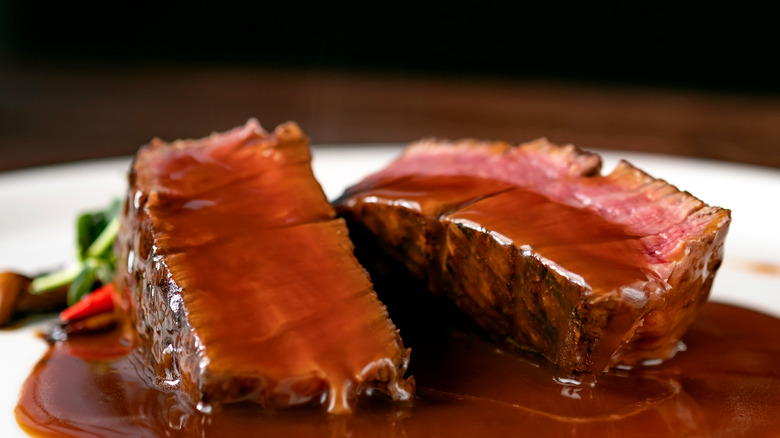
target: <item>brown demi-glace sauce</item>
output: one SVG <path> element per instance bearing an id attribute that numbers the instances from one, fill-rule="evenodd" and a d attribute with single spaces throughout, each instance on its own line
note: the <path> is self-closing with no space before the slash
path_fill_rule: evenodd
<path id="1" fill-rule="evenodd" d="M 374 266 L 371 271 L 377 292 L 412 353 L 410 370 L 418 389 L 414 401 L 391 403 L 380 396 L 362 398 L 352 414 L 332 415 L 317 406 L 270 410 L 247 404 L 216 407 L 209 415 L 187 405 L 176 390 L 164 391 L 150 384 L 143 359 L 119 330 L 55 343 L 25 384 L 16 413 L 20 425 L 32 434 L 68 436 L 327 437 L 372 437 L 647 436 L 769 436 L 779 428 L 780 373 L 775 370 L 780 362 L 780 320 L 743 309 L 717 304 L 708 304 L 684 339 L 687 349 L 663 364 L 613 371 L 582 382 L 561 373 L 538 357 L 486 337 L 449 306 L 400 276 L 399 269 L 388 268 L 386 276 Z M 457 220 L 481 222 L 480 213 L 496 219 L 505 204 L 553 209 L 545 216 L 561 218 L 563 225 L 538 233 L 546 225 L 525 217 L 508 239 L 530 239 L 543 234 L 549 241 L 532 242 L 541 254 L 577 265 L 576 270 L 605 283 L 605 289 L 645 276 L 637 267 L 644 254 L 637 237 L 580 210 L 566 207 L 527 192 L 489 183 L 500 195 L 468 204 L 457 213 Z M 566 236 L 573 223 L 581 227 L 594 222 L 595 241 L 583 243 L 582 233 Z M 424 191 L 418 199 L 407 192 L 407 200 L 424 204 L 437 201 Z M 441 185 L 459 197 L 473 187 L 473 180 L 461 190 L 451 190 L 453 181 Z M 597 248 L 603 242 L 621 247 L 608 252 Z M 333 339 L 334 334 L 325 330 L 318 334 L 324 341 Z M 569 250 L 561 251 L 561 240 Z"/>
<path id="2" fill-rule="evenodd" d="M 363 392 L 384 391 L 396 399 L 411 399 L 413 388 L 402 378 L 409 358 L 383 305 L 377 298 L 367 274 L 355 257 L 344 220 L 340 220 L 311 172 L 309 142 L 294 122 L 281 125 L 268 134 L 254 120 L 243 127 L 197 140 L 166 142 L 154 140 L 138 152 L 133 163 L 116 243 L 116 301 L 125 314 L 144 354 L 144 366 L 162 388 L 174 387 L 205 411 L 214 403 L 252 402 L 275 408 L 319 403 L 330 412 L 350 412 L 353 400 Z"/>
<path id="3" fill-rule="evenodd" d="M 413 354 L 411 371 L 418 383 L 417 397 L 412 404 L 386 403 L 380 400 L 364 402 L 353 415 L 329 415 L 317 408 L 267 412 L 248 406 L 228 407 L 206 416 L 183 407 L 175 394 L 152 389 L 137 370 L 143 366 L 118 332 L 75 338 L 54 344 L 25 384 L 16 413 L 20 425 L 32 435 L 79 436 L 321 436 L 448 437 L 471 436 L 619 436 L 623 437 L 706 436 L 776 436 L 780 431 L 780 338 L 780 319 L 728 305 L 708 303 L 684 339 L 687 349 L 663 364 L 609 372 L 593 384 L 572 382 L 560 377 L 540 361 L 460 330 L 429 330 L 427 324 L 401 326 Z"/>

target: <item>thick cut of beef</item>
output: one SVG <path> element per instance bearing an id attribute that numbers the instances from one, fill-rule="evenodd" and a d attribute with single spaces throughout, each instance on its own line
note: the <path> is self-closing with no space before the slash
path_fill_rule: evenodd
<path id="1" fill-rule="evenodd" d="M 129 177 L 130 185 L 123 211 L 120 234 L 116 245 L 120 305 L 126 310 L 153 380 L 162 387 L 178 388 L 194 404 L 207 411 L 213 404 L 248 401 L 275 408 L 301 404 L 324 403 L 330 412 L 347 412 L 362 393 L 381 392 L 396 400 L 410 399 L 413 383 L 403 379 L 409 357 L 382 303 L 378 299 L 367 274 L 355 257 L 344 221 L 337 218 L 311 171 L 308 141 L 297 126 L 290 122 L 267 134 L 253 119 L 246 126 L 198 140 L 163 142 L 156 139 L 137 153 Z"/>
<path id="2" fill-rule="evenodd" d="M 570 146 L 559 146 L 542 139 L 518 146 L 469 140 L 452 143 L 427 139 L 410 146 L 397 161 L 349 189 L 336 203 L 339 214 L 346 218 L 358 246 L 377 249 L 401 262 L 435 294 L 446 296 L 483 328 L 520 346 L 538 352 L 568 373 L 597 373 L 614 366 L 668 358 L 680 349 L 680 340 L 708 296 L 713 277 L 721 261 L 725 236 L 730 222 L 730 211 L 708 206 L 696 198 L 623 162 L 609 175 L 600 175 L 601 157 Z"/>

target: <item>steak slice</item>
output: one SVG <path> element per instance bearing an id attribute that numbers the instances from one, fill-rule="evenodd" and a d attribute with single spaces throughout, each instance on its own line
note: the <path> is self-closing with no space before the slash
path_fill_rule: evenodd
<path id="1" fill-rule="evenodd" d="M 568 373 L 598 373 L 611 367 L 671 358 L 681 346 L 680 340 L 708 296 L 715 272 L 721 261 L 731 212 L 710 206 L 663 181 L 651 177 L 624 161 L 610 175 L 600 175 L 601 157 L 570 146 L 559 146 L 542 139 L 517 146 L 468 140 L 451 143 L 427 139 L 412 145 L 388 167 L 348 189 L 336 203 L 338 213 L 346 219 L 361 253 L 383 252 L 400 262 L 434 294 L 447 297 L 483 328 L 524 348 L 536 351 Z"/>
<path id="2" fill-rule="evenodd" d="M 282 124 L 272 133 L 267 133 L 252 119 L 244 127 L 198 140 L 183 140 L 167 143 L 155 139 L 137 153 L 129 177 L 130 186 L 124 206 L 119 237 L 116 246 L 120 305 L 126 310 L 153 380 L 159 387 L 176 388 L 201 410 L 208 411 L 213 404 L 250 401 L 272 408 L 315 403 L 326 404 L 329 412 L 349 412 L 359 395 L 379 390 L 394 400 L 410 399 L 414 383 L 403 379 L 409 356 L 383 304 L 378 299 L 366 272 L 356 260 L 344 221 L 338 218 L 311 172 L 308 141 L 295 123 Z"/>

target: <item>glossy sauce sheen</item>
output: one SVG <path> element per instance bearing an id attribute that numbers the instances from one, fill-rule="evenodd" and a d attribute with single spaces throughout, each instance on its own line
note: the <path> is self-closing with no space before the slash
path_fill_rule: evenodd
<path id="1" fill-rule="evenodd" d="M 188 411 L 179 404 L 176 395 L 150 388 L 138 374 L 139 358 L 120 343 L 116 332 L 57 343 L 34 370 L 24 387 L 16 413 L 20 425 L 32 435 L 79 436 L 188 436 L 237 437 L 241 436 L 354 437 L 432 437 L 515 436 L 556 437 L 565 436 L 678 437 L 682 436 L 755 437 L 776 436 L 780 426 L 780 373 L 776 370 L 780 359 L 780 319 L 731 306 L 708 303 L 684 339 L 688 349 L 662 365 L 642 367 L 600 376 L 596 385 L 578 384 L 560 378 L 548 367 L 498 345 L 458 331 L 429 333 L 422 327 L 404 329 L 415 342 L 412 370 L 418 385 L 418 394 L 412 404 L 375 402 L 363 405 L 352 415 L 328 415 L 320 410 L 305 408 L 282 411 L 264 411 L 248 406 L 228 407 L 209 416 Z"/>
<path id="2" fill-rule="evenodd" d="M 623 226 L 610 222 L 591 212 L 557 203 L 542 195 L 516 188 L 477 201 L 447 215 L 446 219 L 451 222 L 461 223 L 468 222 L 478 224 L 488 230 L 500 230 L 503 240 L 529 246 L 539 255 L 580 276 L 596 291 L 609 291 L 647 278 L 647 271 L 640 268 L 650 262 L 646 256 L 647 249 L 638 236 L 630 234 Z"/>
<path id="3" fill-rule="evenodd" d="M 378 300 L 368 276 L 355 258 L 344 221 L 337 218 L 311 171 L 308 141 L 295 124 L 282 125 L 272 133 L 265 132 L 252 120 L 244 127 L 203 139 L 166 143 L 155 141 L 140 150 L 134 163 L 118 244 L 118 283 L 133 323 L 131 330 L 139 335 L 138 346 L 146 353 L 140 366 L 151 374 L 150 378 L 186 394 L 193 404 L 209 410 L 212 403 L 253 401 L 269 408 L 322 403 L 331 412 L 348 412 L 359 397 L 375 389 L 392 393 L 395 398 L 411 397 L 402 378 L 407 354 L 382 303 Z"/>
<path id="4" fill-rule="evenodd" d="M 595 292 L 610 292 L 630 283 L 646 280 L 649 273 L 644 267 L 653 262 L 647 255 L 648 249 L 641 240 L 642 236 L 632 233 L 624 226 L 607 220 L 591 211 L 562 204 L 540 194 L 499 181 L 469 176 L 415 176 L 388 181 L 360 193 L 361 202 L 397 204 L 431 218 L 438 218 L 444 224 L 450 223 L 481 229 L 493 234 L 494 238 L 506 245 L 526 246 L 531 251 L 554 263 L 564 270 L 581 277 Z"/>
<path id="5" fill-rule="evenodd" d="M 385 251 L 426 284 L 432 293 L 449 298 L 481 327 L 500 337 L 511 337 L 517 344 L 538 352 L 567 371 L 595 374 L 615 364 L 637 363 L 645 359 L 664 359 L 674 354 L 680 337 L 709 293 L 704 276 L 693 269 L 698 257 L 709 257 L 717 252 L 690 251 L 692 258 L 674 263 L 688 273 L 684 281 L 667 282 L 672 266 L 660 269 L 651 242 L 664 237 L 641 234 L 623 223 L 612 221 L 592 210 L 559 202 L 528 187 L 486 177 L 446 175 L 408 175 L 395 178 L 374 178 L 370 184 L 361 184 L 337 201 L 338 211 L 347 219 L 364 264 Z M 654 311 L 668 320 L 654 325 L 648 316 Z M 622 362 L 625 351 L 645 356 Z M 637 209 L 653 203 L 649 199 L 637 205 Z M 628 189 L 610 197 L 634 193 Z M 685 253 L 686 243 L 679 243 L 680 253 Z"/>

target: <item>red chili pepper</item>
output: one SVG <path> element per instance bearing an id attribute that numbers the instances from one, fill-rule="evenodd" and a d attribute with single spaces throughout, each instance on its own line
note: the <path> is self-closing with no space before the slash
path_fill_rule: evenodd
<path id="1" fill-rule="evenodd" d="M 76 303 L 60 313 L 60 319 L 65 322 L 83 319 L 95 315 L 112 311 L 114 307 L 113 298 L 114 286 L 112 282 L 97 289 L 84 297 Z"/>

